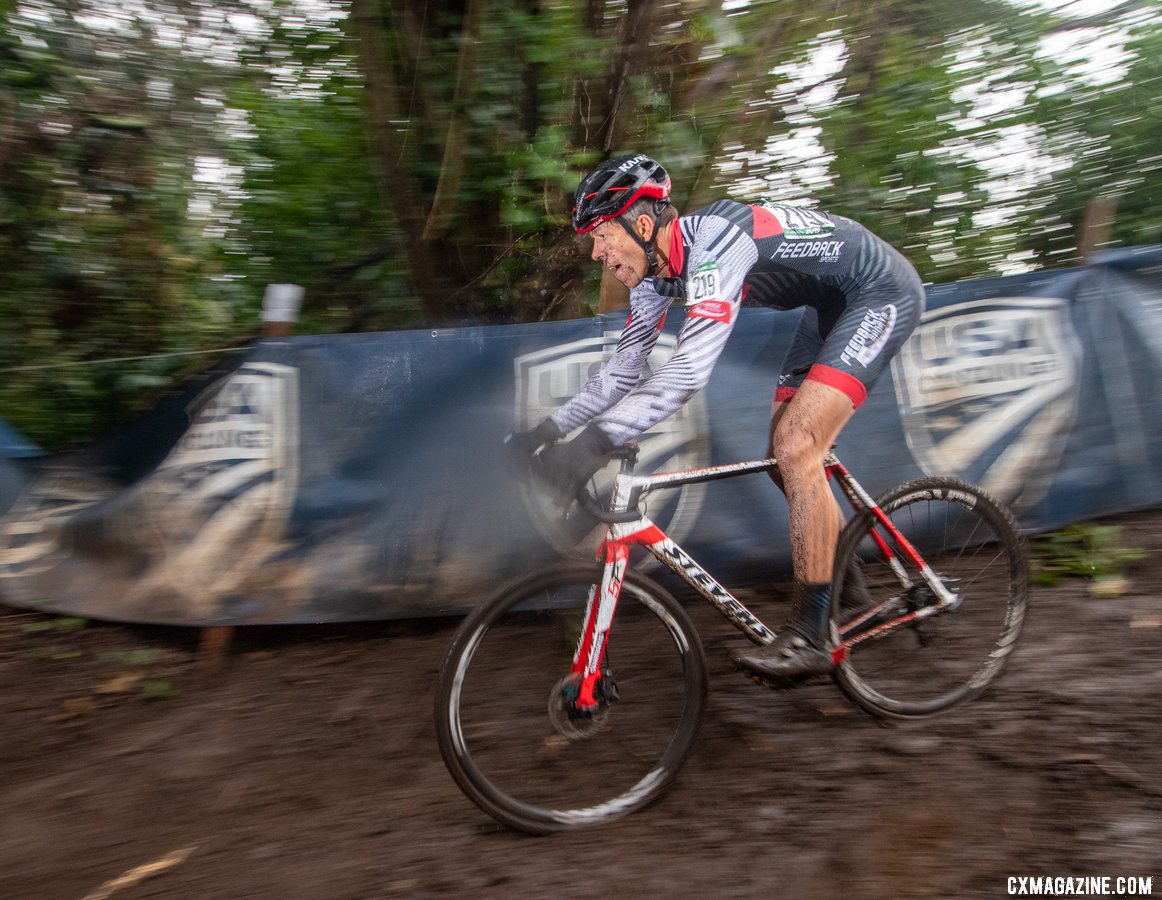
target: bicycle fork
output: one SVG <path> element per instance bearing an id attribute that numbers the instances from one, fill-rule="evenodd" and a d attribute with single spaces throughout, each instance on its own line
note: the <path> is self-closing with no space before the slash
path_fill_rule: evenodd
<path id="1" fill-rule="evenodd" d="M 601 670 L 609 633 L 620 596 L 628 562 L 629 549 L 624 543 L 609 542 L 601 581 L 591 587 L 587 599 L 582 629 L 570 673 L 577 685 L 576 711 L 583 715 L 598 709 L 603 699 L 613 699 L 616 695 L 616 689 L 599 694 L 598 688 L 603 678 L 609 676 Z"/>

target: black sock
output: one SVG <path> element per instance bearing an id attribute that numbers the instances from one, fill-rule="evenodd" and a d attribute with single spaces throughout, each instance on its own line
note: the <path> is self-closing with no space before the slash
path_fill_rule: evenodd
<path id="1" fill-rule="evenodd" d="M 830 585 L 795 582 L 792 611 L 792 619 L 800 628 L 808 640 L 818 645 L 822 645 L 826 634 L 830 608 Z"/>

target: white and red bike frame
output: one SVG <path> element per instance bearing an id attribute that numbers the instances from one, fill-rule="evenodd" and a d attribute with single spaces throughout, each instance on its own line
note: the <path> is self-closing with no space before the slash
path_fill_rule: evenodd
<path id="1" fill-rule="evenodd" d="M 773 642 L 776 634 L 705 570 L 639 508 L 640 498 L 652 491 L 773 470 L 778 462 L 772 458 L 649 475 L 633 475 L 634 448 L 621 455 L 623 469 L 614 482 L 610 510 L 603 510 L 591 499 L 585 505 L 590 514 L 609 525 L 607 535 L 600 545 L 597 558 L 604 563 L 601 580 L 589 593 L 582 631 L 570 673 L 578 682 L 577 708 L 581 710 L 598 708 L 597 687 L 601 677 L 602 660 L 629 560 L 630 548 L 642 546 L 695 590 L 757 645 Z M 844 660 L 854 644 L 905 624 L 942 612 L 958 605 L 960 599 L 935 574 L 914 547 L 835 456 L 830 452 L 823 462 L 828 478 L 834 478 L 856 513 L 867 512 L 877 523 L 870 533 L 879 552 L 899 580 L 901 594 L 911 588 L 917 576 L 927 584 L 938 601 L 932 605 L 883 618 L 884 603 L 863 611 L 839 631 L 833 624 L 831 654 L 836 665 Z"/>

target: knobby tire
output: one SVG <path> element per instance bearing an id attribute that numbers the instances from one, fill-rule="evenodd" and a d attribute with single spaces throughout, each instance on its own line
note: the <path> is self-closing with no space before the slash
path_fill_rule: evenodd
<path id="1" fill-rule="evenodd" d="M 1021 632 L 1028 600 L 1029 571 L 1025 543 L 1010 512 L 979 487 L 951 478 L 936 476 L 909 481 L 879 497 L 877 504 L 916 547 L 930 567 L 959 593 L 960 605 L 918 622 L 892 627 L 853 645 L 833 673 L 838 686 L 854 703 L 873 715 L 890 718 L 912 718 L 932 715 L 981 695 L 1001 673 Z M 904 589 L 869 536 L 875 523 L 871 513 L 865 511 L 848 521 L 838 542 L 832 597 L 832 638 L 836 641 L 866 608 L 883 608 L 873 625 L 935 602 L 910 564 L 907 573 L 918 587 Z M 853 559 L 859 560 L 866 590 L 860 604 L 844 594 Z"/>
<path id="2" fill-rule="evenodd" d="M 662 796 L 679 772 L 693 745 L 705 704 L 707 679 L 703 648 L 688 614 L 669 593 L 646 576 L 627 572 L 609 637 L 607 664 L 619 695 L 599 716 L 573 723 L 553 706 L 576 647 L 587 589 L 600 581 L 602 569 L 596 564 L 554 563 L 502 587 L 468 616 L 454 636 L 439 676 L 435 710 L 438 743 L 446 765 L 458 785 L 477 806 L 504 825 L 540 835 L 601 824 L 631 813 Z"/>

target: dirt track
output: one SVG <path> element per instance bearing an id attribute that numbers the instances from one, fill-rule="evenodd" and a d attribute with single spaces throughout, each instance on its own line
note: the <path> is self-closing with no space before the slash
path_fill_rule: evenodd
<path id="1" fill-rule="evenodd" d="M 0 805 L 0 898 L 374 898 L 400 896 L 631 897 L 958 898 L 1007 896 L 1009 876 L 1111 876 L 1152 877 L 1155 897 L 1162 888 L 1162 513 L 1121 517 L 1126 542 L 1153 552 L 1133 568 L 1131 593 L 1114 600 L 1091 599 L 1083 581 L 1036 591 L 1023 641 L 998 687 L 975 703 L 930 722 L 886 727 L 856 711 L 826 681 L 785 695 L 761 689 L 731 670 L 727 653 L 740 639 L 707 609 L 693 605 L 712 667 L 709 715 L 684 776 L 661 803 L 605 830 L 533 839 L 497 827 L 459 794 L 438 756 L 431 716 L 434 678 L 454 621 L 314 629 L 260 629 L 240 634 L 224 671 L 204 673 L 190 632 L 62 623 L 0 608 Z M 777 622 L 773 604 L 754 605 Z"/>

